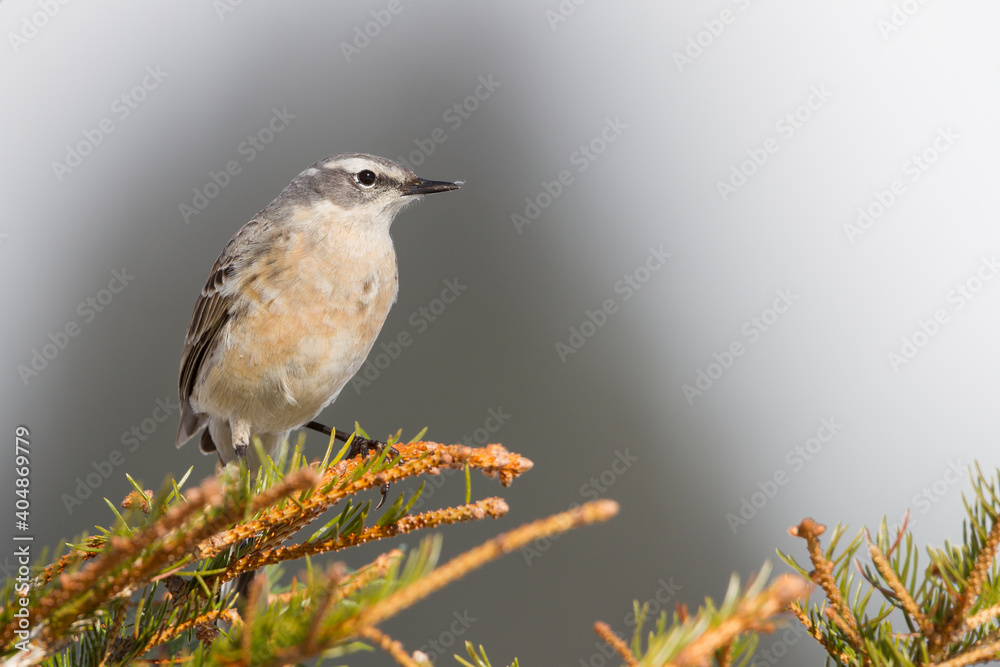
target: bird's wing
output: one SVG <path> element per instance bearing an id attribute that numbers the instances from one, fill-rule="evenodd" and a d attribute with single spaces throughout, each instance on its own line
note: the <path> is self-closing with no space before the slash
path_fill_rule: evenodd
<path id="1" fill-rule="evenodd" d="M 238 268 L 252 259 L 271 226 L 266 220 L 257 218 L 248 223 L 237 232 L 227 245 L 213 267 L 209 279 L 197 299 L 191 321 L 188 328 L 182 353 L 179 380 L 179 392 L 181 407 L 181 420 L 176 443 L 179 448 L 207 423 L 207 416 L 194 411 L 189 400 L 202 373 L 203 365 L 211 356 L 220 339 L 220 333 L 232 318 L 239 315 L 240 305 L 232 288 Z"/>

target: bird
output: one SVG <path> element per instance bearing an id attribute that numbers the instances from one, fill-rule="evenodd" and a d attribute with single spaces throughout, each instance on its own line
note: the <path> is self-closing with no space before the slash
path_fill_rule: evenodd
<path id="1" fill-rule="evenodd" d="M 363 365 L 398 294 L 398 268 L 390 227 L 398 211 L 424 196 L 459 189 L 461 182 L 435 181 L 417 177 L 411 169 L 388 159 L 364 153 L 341 153 L 322 159 L 300 172 L 276 198 L 235 233 L 218 257 L 197 299 L 184 340 L 179 373 L 180 421 L 175 445 L 179 448 L 201 431 L 200 448 L 204 454 L 218 453 L 221 465 L 243 461 L 252 474 L 263 464 L 251 442 L 258 437 L 266 455 L 273 455 L 293 430 L 306 426 L 346 439 L 349 435 L 313 421 Z M 356 437 L 349 457 L 384 443 Z"/>

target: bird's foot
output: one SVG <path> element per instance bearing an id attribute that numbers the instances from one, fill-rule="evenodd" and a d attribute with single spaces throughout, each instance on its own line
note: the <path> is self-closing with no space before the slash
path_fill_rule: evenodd
<path id="1" fill-rule="evenodd" d="M 359 456 L 363 458 L 374 452 L 376 455 L 380 455 L 385 449 L 388 445 L 388 453 L 387 455 L 390 459 L 399 455 L 399 451 L 383 442 L 362 437 L 355 433 L 347 454 L 347 458 L 353 458 Z M 391 485 L 387 482 L 381 485 L 380 490 L 381 495 L 380 500 L 375 509 L 378 510 L 384 504 Z"/>
<path id="2" fill-rule="evenodd" d="M 363 437 L 355 433 L 349 433 L 331 428 L 315 421 L 311 421 L 304 426 L 308 428 L 330 435 L 334 435 L 337 440 L 347 442 L 353 436 L 346 458 L 365 457 L 373 452 L 377 455 L 381 454 L 388 445 L 384 442 Z M 381 497 L 375 509 L 379 509 L 385 502 L 390 487 L 390 483 L 385 483 L 380 487 Z M 399 453 L 394 447 L 389 447 L 388 458 L 398 457 Z"/>
<path id="3" fill-rule="evenodd" d="M 354 434 L 351 446 L 348 451 L 347 458 L 353 458 L 357 456 L 365 457 L 373 452 L 377 455 L 382 453 L 387 446 L 385 442 L 370 439 Z M 398 456 L 398 451 L 393 447 L 389 447 L 389 457 Z"/>
<path id="4" fill-rule="evenodd" d="M 241 462 L 245 465 L 247 465 L 248 454 L 247 450 L 251 441 L 251 430 L 249 422 L 236 420 L 230 423 L 230 427 L 232 435 L 232 445 L 237 458 Z"/>
<path id="5" fill-rule="evenodd" d="M 242 463 L 247 464 L 247 457 L 248 443 L 244 442 L 237 442 L 233 444 L 234 451 L 237 457 Z"/>

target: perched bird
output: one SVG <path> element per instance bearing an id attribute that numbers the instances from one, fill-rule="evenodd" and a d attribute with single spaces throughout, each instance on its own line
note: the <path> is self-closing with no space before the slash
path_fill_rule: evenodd
<path id="1" fill-rule="evenodd" d="M 252 472 L 261 465 L 251 438 L 259 436 L 266 454 L 272 454 L 293 429 L 308 425 L 323 429 L 312 420 L 333 401 L 365 361 L 397 296 L 397 262 L 389 230 L 394 217 L 403 207 L 427 194 L 456 190 L 460 184 L 419 179 L 411 170 L 388 159 L 350 152 L 321 160 L 299 174 L 276 198 L 233 236 L 216 262 L 196 302 L 182 350 L 179 384 L 181 419 L 176 442 L 179 448 L 204 427 L 200 443 L 203 453 L 217 452 L 223 464 L 243 458 Z"/>

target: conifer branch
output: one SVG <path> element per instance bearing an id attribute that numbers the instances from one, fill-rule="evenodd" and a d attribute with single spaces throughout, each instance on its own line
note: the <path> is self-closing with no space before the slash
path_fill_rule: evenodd
<path id="1" fill-rule="evenodd" d="M 930 652 L 933 657 L 943 656 L 946 645 L 954 642 L 966 629 L 967 615 L 980 594 L 989 570 L 994 563 L 1000 538 L 1000 521 L 996 521 L 996 512 L 993 512 L 993 524 L 988 535 L 977 556 L 974 565 L 966 578 L 964 587 L 950 614 L 946 618 L 931 642 Z"/>
<path id="2" fill-rule="evenodd" d="M 929 618 L 921 611 L 911 595 L 893 569 L 886 555 L 882 553 L 877 544 L 871 541 L 870 536 L 866 531 L 869 544 L 869 553 L 876 568 L 898 599 L 904 609 L 914 621 L 925 635 L 930 635 L 934 630 L 933 625 Z"/>
<path id="3" fill-rule="evenodd" d="M 755 647 L 758 633 L 771 633 L 781 620 L 780 615 L 788 611 L 790 605 L 805 598 L 809 588 L 809 581 L 796 574 L 782 574 L 769 586 L 765 586 L 771 567 L 766 563 L 759 575 L 745 588 L 741 589 L 738 579 L 734 576 L 724 599 L 718 607 L 710 600 L 694 614 L 690 614 L 685 605 L 679 605 L 673 616 L 673 621 L 668 628 L 666 612 L 662 612 L 646 642 L 646 649 L 641 649 L 647 608 L 636 605 L 636 626 L 631 648 L 625 648 L 641 667 L 727 667 L 734 664 L 747 664 Z M 604 638 L 611 644 L 613 633 Z"/>
<path id="4" fill-rule="evenodd" d="M 421 492 L 403 493 L 374 520 L 370 500 L 358 501 L 358 495 L 407 478 L 439 473 L 442 468 L 477 469 L 507 485 L 533 464 L 495 444 L 481 448 L 418 442 L 394 445 L 392 461 L 383 453 L 365 460 L 330 458 L 308 464 L 297 450 L 253 476 L 232 467 L 181 494 L 184 479 L 156 495 L 135 484 L 112 528 L 82 538 L 71 551 L 42 565 L 28 587 L 27 606 L 37 626 L 15 654 L 13 613 L 24 606 L 10 581 L 0 591 L 0 654 L 16 667 L 40 664 L 98 667 L 131 664 L 197 664 L 207 667 L 290 666 L 321 655 L 346 655 L 371 642 L 404 667 L 427 664 L 425 655 L 411 654 L 377 626 L 473 570 L 534 541 L 615 516 L 619 507 L 611 500 L 599 500 L 508 531 L 438 566 L 440 536 L 427 538 L 407 554 L 391 548 L 353 572 L 340 563 L 314 568 L 311 557 L 446 524 L 503 517 L 509 507 L 498 497 L 409 515 Z M 919 552 L 905 523 L 892 536 L 884 520 L 876 534 L 863 530 L 842 548 L 843 529 L 837 525 L 824 549 L 825 526 L 805 518 L 789 532 L 805 540 L 809 571 L 782 553 L 797 575 L 780 575 L 768 586 L 769 565 L 742 589 L 735 577 L 719 607 L 710 600 L 693 615 L 681 604 L 669 624 L 666 612 L 660 614 L 651 633 L 642 635 L 648 609 L 636 606 L 636 632 L 629 646 L 607 624 L 595 623 L 595 630 L 630 667 L 730 667 L 749 663 L 760 634 L 772 632 L 789 610 L 836 663 L 850 666 L 961 667 L 987 663 L 1000 657 L 1000 495 L 1000 472 L 990 481 L 976 467 L 962 543 L 928 550 L 931 566 L 918 569 Z M 224 584 L 243 573 L 299 561 L 307 568 L 270 593 L 264 576 L 256 576 L 238 613 Z M 485 652 L 467 643 L 468 667 L 491 667 Z M 301 530 L 334 507 L 333 518 L 304 540 Z M 823 593 L 820 604 L 805 603 L 810 579 Z M 906 626 L 897 632 L 891 625 L 901 617 Z"/>
<path id="5" fill-rule="evenodd" d="M 740 602 L 734 613 L 716 626 L 707 630 L 699 637 L 690 643 L 670 662 L 664 663 L 664 667 L 697 667 L 709 665 L 713 656 L 720 647 L 726 647 L 728 654 L 733 641 L 739 636 L 747 633 L 772 632 L 774 628 L 772 617 L 786 610 L 791 602 L 804 598 L 808 590 L 807 583 L 797 576 L 786 574 L 780 576 L 769 588 L 755 595 L 749 596 Z"/>
<path id="6" fill-rule="evenodd" d="M 622 657 L 625 662 L 626 667 L 638 667 L 638 660 L 632 653 L 627 644 L 616 635 L 608 624 L 599 621 L 595 623 L 594 628 L 596 634 L 607 643 Z"/>
<path id="7" fill-rule="evenodd" d="M 351 634 L 358 628 L 369 625 L 376 625 L 414 604 L 418 601 L 478 568 L 537 539 L 553 536 L 584 525 L 608 520 L 618 513 L 618 504 L 610 500 L 597 500 L 520 527 L 497 537 L 456 557 L 410 586 L 400 590 L 361 614 L 350 629 Z"/>
<path id="8" fill-rule="evenodd" d="M 372 626 L 369 626 L 362 629 L 361 634 L 364 638 L 371 640 L 374 644 L 390 655 L 399 664 L 403 667 L 421 667 L 405 650 L 401 642 L 394 640 L 380 630 Z"/>
<path id="9" fill-rule="evenodd" d="M 899 665 L 903 667 L 961 667 L 989 662 L 1000 657 L 1000 583 L 997 553 L 1000 542 L 1000 496 L 1000 473 L 988 480 L 977 465 L 970 473 L 974 495 L 972 502 L 967 501 L 963 543 L 927 550 L 932 563 L 918 577 L 918 550 L 914 544 L 906 522 L 891 539 L 885 520 L 874 538 L 865 528 L 837 557 L 833 556 L 843 531 L 838 525 L 825 555 L 820 544 L 823 527 L 808 519 L 789 531 L 804 539 L 813 569 L 809 576 L 820 585 L 825 595 L 825 605 L 793 606 L 793 612 L 832 658 L 845 665 Z M 862 537 L 867 537 L 870 566 L 855 560 Z M 894 610 L 901 612 L 906 632 L 893 630 Z M 787 563 L 802 573 L 806 572 L 792 557 L 782 554 Z M 884 600 L 875 614 L 871 597 L 880 595 Z M 853 561 L 863 578 L 855 580 L 850 566 Z"/>
<path id="10" fill-rule="evenodd" d="M 472 504 L 429 511 L 416 516 L 406 516 L 394 523 L 383 526 L 373 526 L 362 531 L 320 541 L 312 541 L 285 547 L 279 547 L 266 551 L 260 551 L 236 561 L 218 578 L 222 583 L 244 572 L 251 571 L 265 566 L 309 556 L 336 551 L 373 541 L 392 537 L 421 529 L 433 528 L 440 525 L 487 518 L 499 518 L 508 512 L 508 505 L 500 498 L 491 497 Z"/>
<path id="11" fill-rule="evenodd" d="M 480 448 L 421 442 L 394 445 L 392 462 L 384 454 L 364 460 L 339 460 L 307 464 L 297 451 L 253 477 L 230 466 L 192 490 L 179 491 L 186 478 L 157 495 L 136 489 L 124 500 L 114 528 L 84 538 L 72 550 L 40 569 L 29 590 L 31 617 L 37 620 L 28 652 L 17 652 L 17 664 L 35 664 L 48 655 L 78 665 L 182 664 L 196 657 L 190 652 L 200 645 L 199 665 L 286 664 L 339 647 L 348 652 L 357 648 L 351 637 L 368 638 L 398 654 L 401 648 L 377 630 L 373 620 L 387 618 L 470 570 L 518 545 L 517 537 L 551 534 L 612 515 L 608 500 L 541 523 L 543 530 L 522 529 L 472 552 L 473 558 L 458 558 L 443 569 L 433 570 L 440 540 L 426 542 L 403 563 L 403 553 L 393 548 L 354 573 L 336 565 L 322 575 L 293 578 L 287 588 L 265 598 L 264 577 L 255 577 L 240 618 L 233 605 L 233 595 L 220 595 L 221 585 L 241 573 L 269 565 L 288 562 L 444 524 L 501 517 L 508 511 L 506 503 L 497 497 L 411 516 L 407 513 L 420 491 L 405 502 L 403 494 L 372 526 L 366 526 L 371 504 L 353 501 L 359 493 L 410 477 L 439 473 L 442 468 L 477 469 L 506 485 L 533 466 L 530 461 L 495 444 Z M 0 634 L 3 656 L 13 654 L 12 615 L 19 606 L 11 585 L 5 586 L 0 604 Z M 340 513 L 310 539 L 288 547 L 280 544 L 332 507 L 343 503 Z M 219 622 L 228 624 L 229 632 L 219 633 Z"/>
<path id="12" fill-rule="evenodd" d="M 807 542 L 809 556 L 814 568 L 809 574 L 811 580 L 823 589 L 832 606 L 825 610 L 828 616 L 841 628 L 848 640 L 856 650 L 861 650 L 863 645 L 854 617 L 841 592 L 833 575 L 834 564 L 826 558 L 821 547 L 819 537 L 826 531 L 826 527 L 806 517 L 795 527 L 788 529 L 791 535 L 804 538 Z"/>

